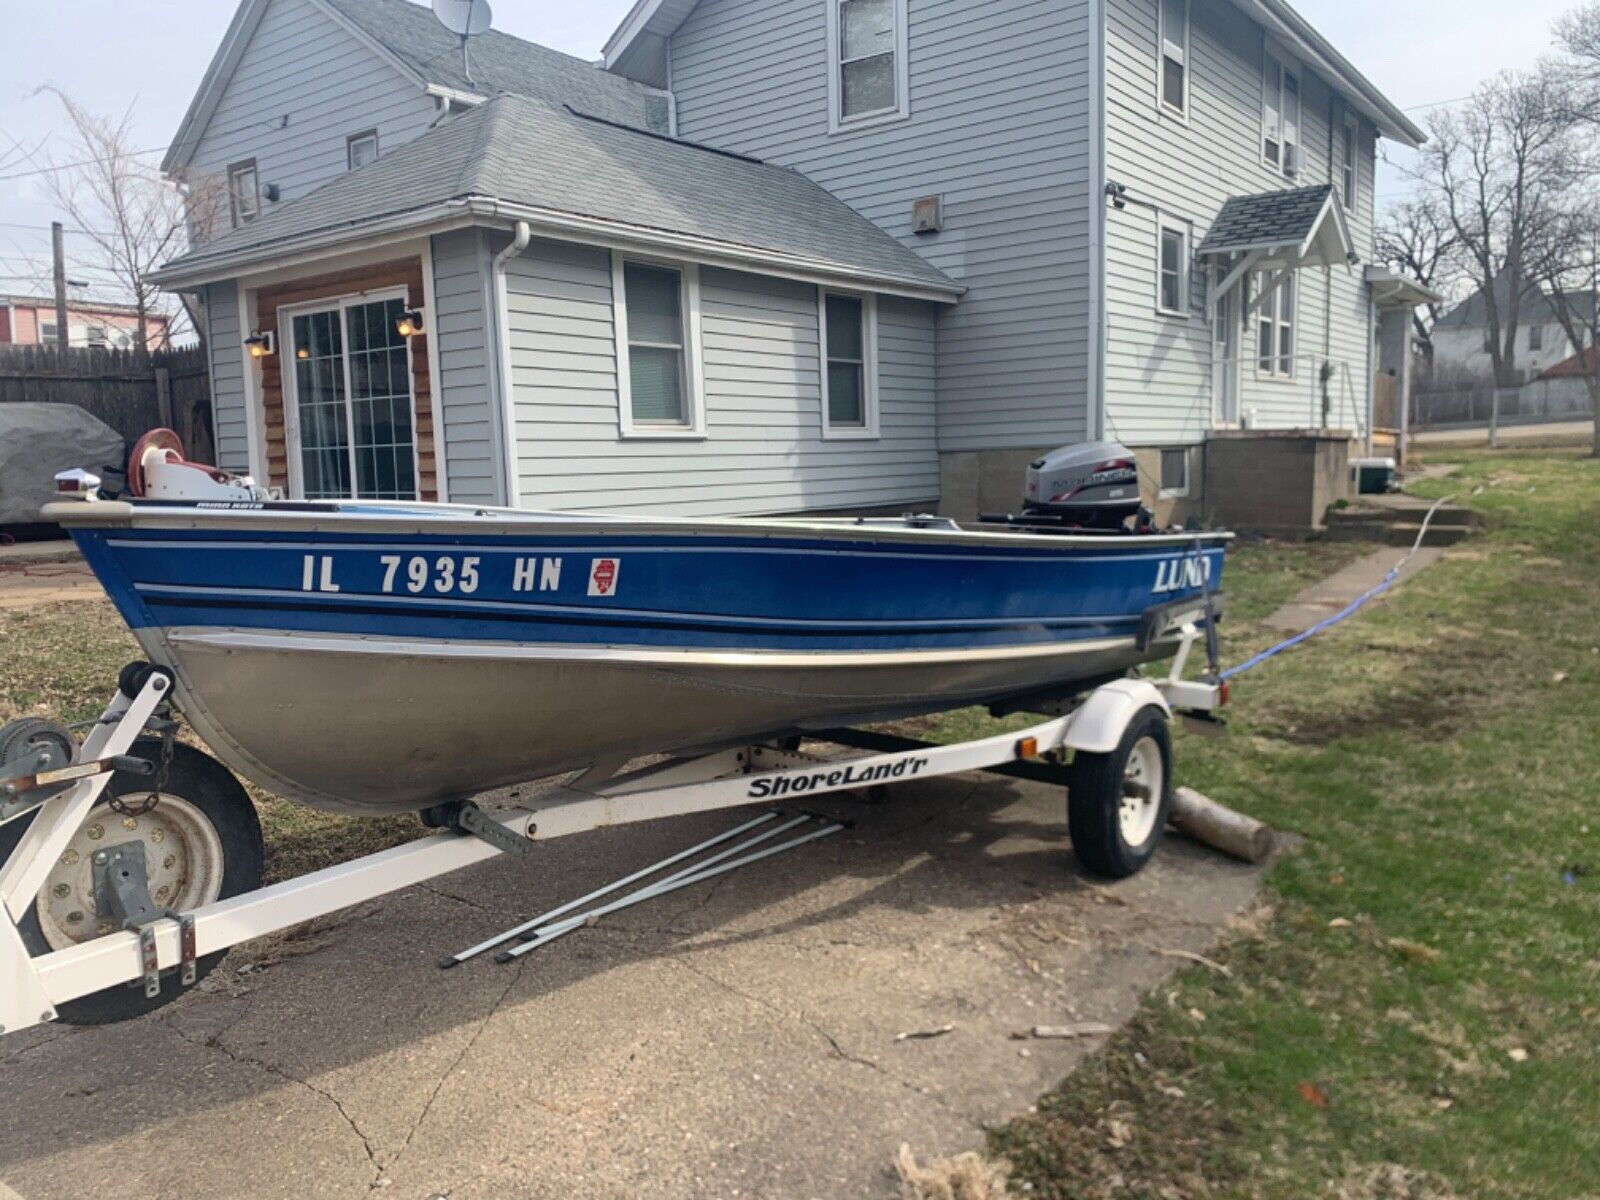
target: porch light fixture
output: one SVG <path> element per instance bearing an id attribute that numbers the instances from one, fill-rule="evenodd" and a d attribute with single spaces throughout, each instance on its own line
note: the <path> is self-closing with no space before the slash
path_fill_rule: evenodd
<path id="1" fill-rule="evenodd" d="M 270 356 L 276 353 L 275 335 L 270 331 L 264 332 L 257 330 L 252 330 L 251 335 L 243 341 L 251 357 L 258 359 Z"/>
<path id="2" fill-rule="evenodd" d="M 410 338 L 424 332 L 424 317 L 421 309 L 413 309 L 402 312 L 396 321 L 396 331 L 403 338 Z"/>

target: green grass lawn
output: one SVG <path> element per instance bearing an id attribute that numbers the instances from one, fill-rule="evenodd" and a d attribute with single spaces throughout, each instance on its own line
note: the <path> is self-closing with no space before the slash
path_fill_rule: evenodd
<path id="1" fill-rule="evenodd" d="M 1418 490 L 1457 496 L 1487 514 L 1488 530 L 1358 618 L 1236 680 L 1227 740 L 1179 739 L 1181 780 L 1306 840 L 1270 873 L 1261 914 L 1217 953 L 1229 975 L 1195 967 L 1149 999 L 1135 1022 L 1026 1117 L 991 1132 L 991 1150 L 1015 1164 L 1014 1189 L 1045 1197 L 1600 1197 L 1600 460 L 1543 452 L 1470 455 L 1457 475 Z M 1289 590 L 1295 559 L 1263 547 L 1253 569 L 1248 548 L 1231 563 L 1228 590 L 1241 598 L 1225 643 L 1230 662 L 1273 640 L 1248 622 Z"/>

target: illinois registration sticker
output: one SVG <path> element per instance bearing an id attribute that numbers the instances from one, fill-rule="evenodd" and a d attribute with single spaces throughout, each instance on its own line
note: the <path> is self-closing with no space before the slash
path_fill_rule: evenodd
<path id="1" fill-rule="evenodd" d="M 620 558 L 597 558 L 592 561 L 588 589 L 588 596 L 609 596 L 615 594 L 620 567 Z"/>

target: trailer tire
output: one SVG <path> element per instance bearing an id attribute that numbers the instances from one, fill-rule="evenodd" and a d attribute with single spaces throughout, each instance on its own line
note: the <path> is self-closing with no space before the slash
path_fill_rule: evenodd
<path id="1" fill-rule="evenodd" d="M 219 852 L 220 881 L 205 889 L 211 900 L 220 900 L 259 888 L 264 865 L 264 844 L 257 814 L 244 788 L 224 766 L 203 752 L 182 744 L 175 744 L 162 795 L 182 801 L 184 818 L 190 822 L 203 821 L 210 831 L 205 840 Z M 100 1025 L 136 1017 L 168 1004 L 189 989 L 182 986 L 176 967 L 162 972 L 160 993 L 146 998 L 142 981 L 117 986 L 58 1005 L 58 1020 L 73 1025 Z M 116 816 L 109 807 L 110 798 L 137 796 L 150 790 L 150 779 L 117 771 L 85 824 L 104 823 Z M 29 906 L 17 929 L 29 952 L 37 958 L 57 948 L 45 934 L 37 902 Z M 0 827 L 0 862 L 7 858 L 33 820 L 31 815 Z M 163 749 L 160 740 L 143 738 L 127 751 L 131 756 L 159 760 Z M 218 952 L 197 959 L 197 979 L 206 977 L 226 953 Z"/>
<path id="2" fill-rule="evenodd" d="M 1077 752 L 1068 770 L 1068 821 L 1073 847 L 1082 866 L 1091 873 L 1117 879 L 1130 877 L 1142 869 L 1154 854 L 1162 838 L 1172 798 L 1172 748 L 1167 718 L 1160 708 L 1150 704 L 1134 714 L 1116 748 L 1108 753 Z M 1150 794 L 1143 797 L 1127 794 L 1127 783 L 1140 783 Z"/>

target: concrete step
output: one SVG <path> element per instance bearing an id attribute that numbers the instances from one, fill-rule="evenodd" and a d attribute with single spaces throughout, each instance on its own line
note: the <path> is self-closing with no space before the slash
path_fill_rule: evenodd
<path id="1" fill-rule="evenodd" d="M 1421 521 L 1405 524 L 1383 521 L 1330 523 L 1322 536 L 1329 541 L 1364 541 L 1383 545 L 1408 547 L 1414 544 L 1421 527 Z M 1429 547 L 1453 546 L 1472 536 L 1475 531 L 1473 526 L 1451 523 L 1442 523 L 1437 515 L 1429 526 L 1422 544 Z"/>
<path id="2" fill-rule="evenodd" d="M 1366 497 L 1351 502 L 1347 507 L 1329 509 L 1324 520 L 1330 525 L 1349 523 L 1361 524 L 1379 523 L 1420 525 L 1432 504 L 1409 497 L 1395 496 L 1378 498 Z M 1434 517 L 1434 524 L 1440 523 L 1474 527 L 1483 525 L 1483 514 L 1473 509 L 1453 504 L 1440 505 Z"/>

